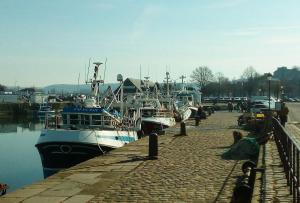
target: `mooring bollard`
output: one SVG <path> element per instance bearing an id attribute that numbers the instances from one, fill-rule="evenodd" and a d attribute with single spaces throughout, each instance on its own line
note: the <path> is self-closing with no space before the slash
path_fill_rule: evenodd
<path id="1" fill-rule="evenodd" d="M 149 136 L 149 156 L 148 154 L 150 160 L 158 159 L 158 135 L 155 133 L 151 133 Z"/>
<path id="2" fill-rule="evenodd" d="M 252 172 L 253 174 L 253 169 L 255 166 L 254 162 L 248 161 L 242 165 L 242 170 L 244 174 L 241 179 L 239 183 L 235 188 L 234 192 L 234 196 L 237 201 L 235 202 L 243 202 L 247 203 L 250 202 L 253 189 L 253 177 L 254 179 Z"/>
<path id="3" fill-rule="evenodd" d="M 251 202 L 251 197 L 253 189 L 255 174 L 257 172 L 264 172 L 264 169 L 262 168 L 255 168 L 256 164 L 254 162 L 250 161 L 246 161 L 242 166 L 242 170 L 244 174 L 241 179 L 238 185 L 235 187 L 234 192 L 234 196 L 235 202 L 242 202 L 244 203 Z"/>
<path id="4" fill-rule="evenodd" d="M 236 144 L 239 140 L 241 140 L 243 137 L 242 133 L 237 131 L 233 131 L 233 135 L 234 143 L 232 144 Z"/>
<path id="5" fill-rule="evenodd" d="M 197 115 L 196 114 L 195 121 L 195 126 L 199 126 L 200 121 L 200 117 Z"/>
<path id="6" fill-rule="evenodd" d="M 181 131 L 180 129 L 180 135 L 187 135 L 186 132 L 186 125 L 184 121 L 182 121 L 181 124 L 181 129 L 180 127 Z"/>

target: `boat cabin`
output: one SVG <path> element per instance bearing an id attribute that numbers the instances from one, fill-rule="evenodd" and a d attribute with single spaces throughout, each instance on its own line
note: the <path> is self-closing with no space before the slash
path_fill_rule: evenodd
<path id="1" fill-rule="evenodd" d="M 83 128 L 99 128 L 103 129 L 108 128 L 117 128 L 121 122 L 118 118 L 111 114 L 103 108 L 76 108 L 71 107 L 73 108 L 64 108 L 63 112 L 62 113 L 62 126 L 67 128 L 69 127 L 82 129 Z"/>

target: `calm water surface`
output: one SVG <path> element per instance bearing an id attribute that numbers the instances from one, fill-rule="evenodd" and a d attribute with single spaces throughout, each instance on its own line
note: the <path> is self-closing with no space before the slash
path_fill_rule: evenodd
<path id="1" fill-rule="evenodd" d="M 38 151 L 35 147 L 37 141 L 41 130 L 44 126 L 42 122 L 29 120 L 16 121 L 0 120 L 0 182 L 8 184 L 10 188 L 7 192 L 11 192 L 24 186 L 35 182 L 44 179 L 43 169 Z"/>

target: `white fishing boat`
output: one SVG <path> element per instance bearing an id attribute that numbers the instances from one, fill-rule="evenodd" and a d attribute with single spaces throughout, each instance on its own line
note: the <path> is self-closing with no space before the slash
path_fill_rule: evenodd
<path id="1" fill-rule="evenodd" d="M 147 134 L 153 132 L 157 132 L 169 127 L 176 125 L 176 123 L 172 109 L 170 109 L 164 106 L 162 106 L 158 99 L 146 99 L 142 100 L 137 101 L 143 105 L 139 108 L 140 110 L 141 119 L 142 125 L 142 130 Z"/>
<path id="2" fill-rule="evenodd" d="M 56 119 L 51 124 L 50 120 L 47 120 L 45 129 L 43 129 L 36 145 L 41 156 L 41 158 L 44 168 L 59 168 L 63 163 L 65 167 L 68 167 L 96 156 L 104 153 L 109 150 L 121 147 L 130 142 L 136 141 L 138 138 L 137 133 L 142 126 L 137 114 L 133 114 L 132 117 L 124 117 L 121 112 L 116 112 L 115 110 L 102 107 L 96 102 L 100 80 L 97 80 L 99 67 L 101 63 L 96 63 L 93 80 L 91 82 L 91 87 L 94 97 L 95 98 L 86 99 L 83 104 L 64 108 L 61 113 L 61 117 Z M 64 163 L 68 162 L 67 166 Z"/>
<path id="3" fill-rule="evenodd" d="M 55 115 L 55 111 L 51 108 L 52 107 L 46 104 L 41 104 L 38 111 L 37 112 L 37 116 L 40 117 L 51 117 Z"/>
<path id="4" fill-rule="evenodd" d="M 176 102 L 176 106 L 175 108 L 178 115 L 176 119 L 178 121 L 184 121 L 190 118 L 191 114 L 192 114 L 192 110 L 189 107 L 189 106 L 181 102 Z"/>
<path id="5" fill-rule="evenodd" d="M 191 112 L 190 117 L 192 118 L 196 115 L 198 108 L 198 107 L 201 103 L 201 95 L 198 91 L 194 90 L 190 90 L 182 89 L 176 96 L 176 98 L 178 102 L 182 103 L 181 106 L 185 105 L 186 106 L 190 109 Z"/>

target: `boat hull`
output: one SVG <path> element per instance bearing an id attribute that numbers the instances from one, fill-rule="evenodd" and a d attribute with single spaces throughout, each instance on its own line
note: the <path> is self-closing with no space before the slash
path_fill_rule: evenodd
<path id="1" fill-rule="evenodd" d="M 192 111 L 191 112 L 190 118 L 195 118 L 195 117 L 197 114 L 198 108 L 196 107 L 191 106 L 188 108 Z"/>
<path id="2" fill-rule="evenodd" d="M 167 118 L 165 117 L 150 117 L 148 118 L 142 118 L 142 129 L 145 134 L 153 133 L 154 132 L 158 132 L 166 128 L 176 125 L 175 119 L 172 117 Z"/>
<path id="3" fill-rule="evenodd" d="M 102 154 L 115 148 L 121 147 L 130 142 L 137 140 L 137 133 L 134 131 L 121 131 L 99 130 L 75 130 L 53 129 L 44 129 L 41 134 L 37 143 L 36 146 L 40 154 L 42 162 L 44 168 L 66 168 L 77 164 L 81 162 Z"/>
<path id="4" fill-rule="evenodd" d="M 181 121 L 185 121 L 190 118 L 190 117 L 192 113 L 191 108 L 190 110 L 187 106 L 181 113 L 180 116 L 181 114 Z"/>
<path id="5" fill-rule="evenodd" d="M 39 152 L 41 158 L 42 164 L 44 168 L 67 168 L 92 158 L 103 154 L 103 152 L 99 149 L 98 145 L 85 144 L 81 144 L 69 142 L 52 142 L 50 143 L 45 143 L 37 145 L 36 146 Z M 111 148 L 102 147 L 102 151 L 107 151 L 111 150 Z"/>

